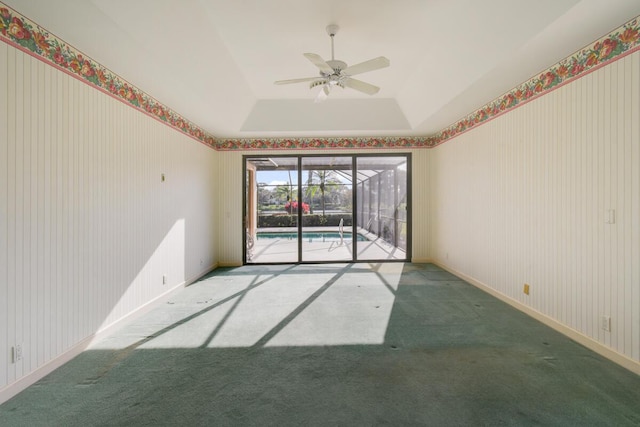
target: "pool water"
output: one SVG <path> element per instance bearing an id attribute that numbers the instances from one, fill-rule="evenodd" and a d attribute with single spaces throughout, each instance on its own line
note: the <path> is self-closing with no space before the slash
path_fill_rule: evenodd
<path id="1" fill-rule="evenodd" d="M 305 241 L 313 240 L 324 241 L 340 241 L 340 234 L 336 232 L 302 232 L 302 239 Z M 276 239 L 297 240 L 297 233 L 293 232 L 257 232 L 257 240 L 268 239 Z M 353 234 L 345 232 L 344 234 L 344 240 L 351 240 Z M 368 241 L 365 237 L 357 233 L 357 241 Z"/>

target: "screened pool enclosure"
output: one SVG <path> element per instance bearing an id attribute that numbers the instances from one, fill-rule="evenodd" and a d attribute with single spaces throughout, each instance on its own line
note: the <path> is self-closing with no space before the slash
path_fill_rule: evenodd
<path id="1" fill-rule="evenodd" d="M 410 260 L 410 154 L 395 154 L 367 155 L 244 156 L 244 257 L 245 263 L 294 263 L 317 262 L 400 261 Z"/>

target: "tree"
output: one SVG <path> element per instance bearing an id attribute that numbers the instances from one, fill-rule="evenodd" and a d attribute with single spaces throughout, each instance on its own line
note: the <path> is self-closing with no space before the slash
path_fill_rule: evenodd
<path id="1" fill-rule="evenodd" d="M 288 186 L 286 185 L 277 185 L 274 191 L 275 195 L 277 198 L 279 203 L 285 203 L 285 202 L 290 200 L 290 190 Z"/>
<path id="2" fill-rule="evenodd" d="M 289 202 L 293 201 L 293 184 L 292 182 L 291 171 L 287 169 L 289 181 L 289 195 L 287 199 Z M 289 208 L 289 212 L 290 214 L 293 213 L 293 205 L 292 207 L 290 203 Z"/>
<path id="3" fill-rule="evenodd" d="M 258 183 L 257 185 L 257 189 L 258 203 L 263 206 L 266 205 L 270 204 L 273 197 L 273 195 L 271 191 L 267 188 L 268 184 L 264 183 Z"/>
<path id="4" fill-rule="evenodd" d="M 311 201 L 319 191 L 321 195 L 322 216 L 326 216 L 326 192 L 333 189 L 337 188 L 341 183 L 334 170 L 310 170 L 308 176 L 306 194 Z"/>

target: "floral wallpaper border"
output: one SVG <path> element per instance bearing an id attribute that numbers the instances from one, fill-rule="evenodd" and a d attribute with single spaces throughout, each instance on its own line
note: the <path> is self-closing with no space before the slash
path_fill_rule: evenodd
<path id="1" fill-rule="evenodd" d="M 525 103 L 541 96 L 563 85 L 640 49 L 640 17 L 636 17 L 589 46 L 582 49 L 542 72 L 541 74 L 530 79 L 453 124 L 442 130 L 432 137 L 432 147 L 443 143 L 487 121 L 505 113 Z"/>
<path id="2" fill-rule="evenodd" d="M 161 103 L 4 4 L 0 2 L 0 39 L 31 55 L 44 61 L 85 82 L 216 150 L 225 151 L 279 149 L 355 149 L 432 148 L 563 85 L 640 49 L 640 17 L 636 17 L 589 46 L 582 49 L 549 68 L 432 136 L 416 137 L 293 138 L 274 138 L 256 139 L 252 138 L 218 139 L 209 133 L 165 106 Z"/>
<path id="3" fill-rule="evenodd" d="M 135 108 L 210 147 L 215 149 L 215 137 L 120 77 L 55 36 L 32 21 L 0 2 L 0 39 L 17 48 L 45 62 Z"/>
<path id="4" fill-rule="evenodd" d="M 240 150 L 290 149 L 383 149 L 406 148 L 428 148 L 432 143 L 429 137 L 346 137 L 342 138 L 278 138 L 256 139 L 221 139 L 216 141 L 216 149 L 221 151 Z"/>

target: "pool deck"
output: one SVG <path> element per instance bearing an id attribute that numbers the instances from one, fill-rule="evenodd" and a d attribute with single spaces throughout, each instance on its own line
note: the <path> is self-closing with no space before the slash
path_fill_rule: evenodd
<path id="1" fill-rule="evenodd" d="M 353 244 L 350 239 L 346 239 L 341 243 L 335 240 L 323 242 L 317 239 L 302 240 L 302 262 L 337 261 L 351 262 L 353 258 Z M 283 239 L 255 239 L 252 256 L 248 263 L 271 263 L 298 262 L 297 254 L 298 248 L 297 240 Z M 406 253 L 401 249 L 395 247 L 373 234 L 359 230 L 358 234 L 365 236 L 369 241 L 357 243 L 357 260 L 406 260 Z M 318 233 L 327 232 L 335 233 L 339 232 L 338 227 L 304 227 L 304 232 Z M 278 228 L 260 228 L 256 232 L 277 232 L 282 233 L 297 232 L 297 227 L 280 227 Z M 352 232 L 351 227 L 345 227 L 345 231 Z"/>
<path id="2" fill-rule="evenodd" d="M 258 228 L 256 233 L 296 233 L 299 229 L 296 227 L 272 227 L 268 228 Z M 303 232 L 307 232 L 318 233 L 322 232 L 333 233 L 338 233 L 340 228 L 336 226 L 326 227 L 319 226 L 315 227 L 311 227 L 303 226 Z M 343 229 L 344 232 L 352 232 L 352 226 L 344 226 Z M 363 230 L 358 229 L 358 233 L 362 233 Z"/>

